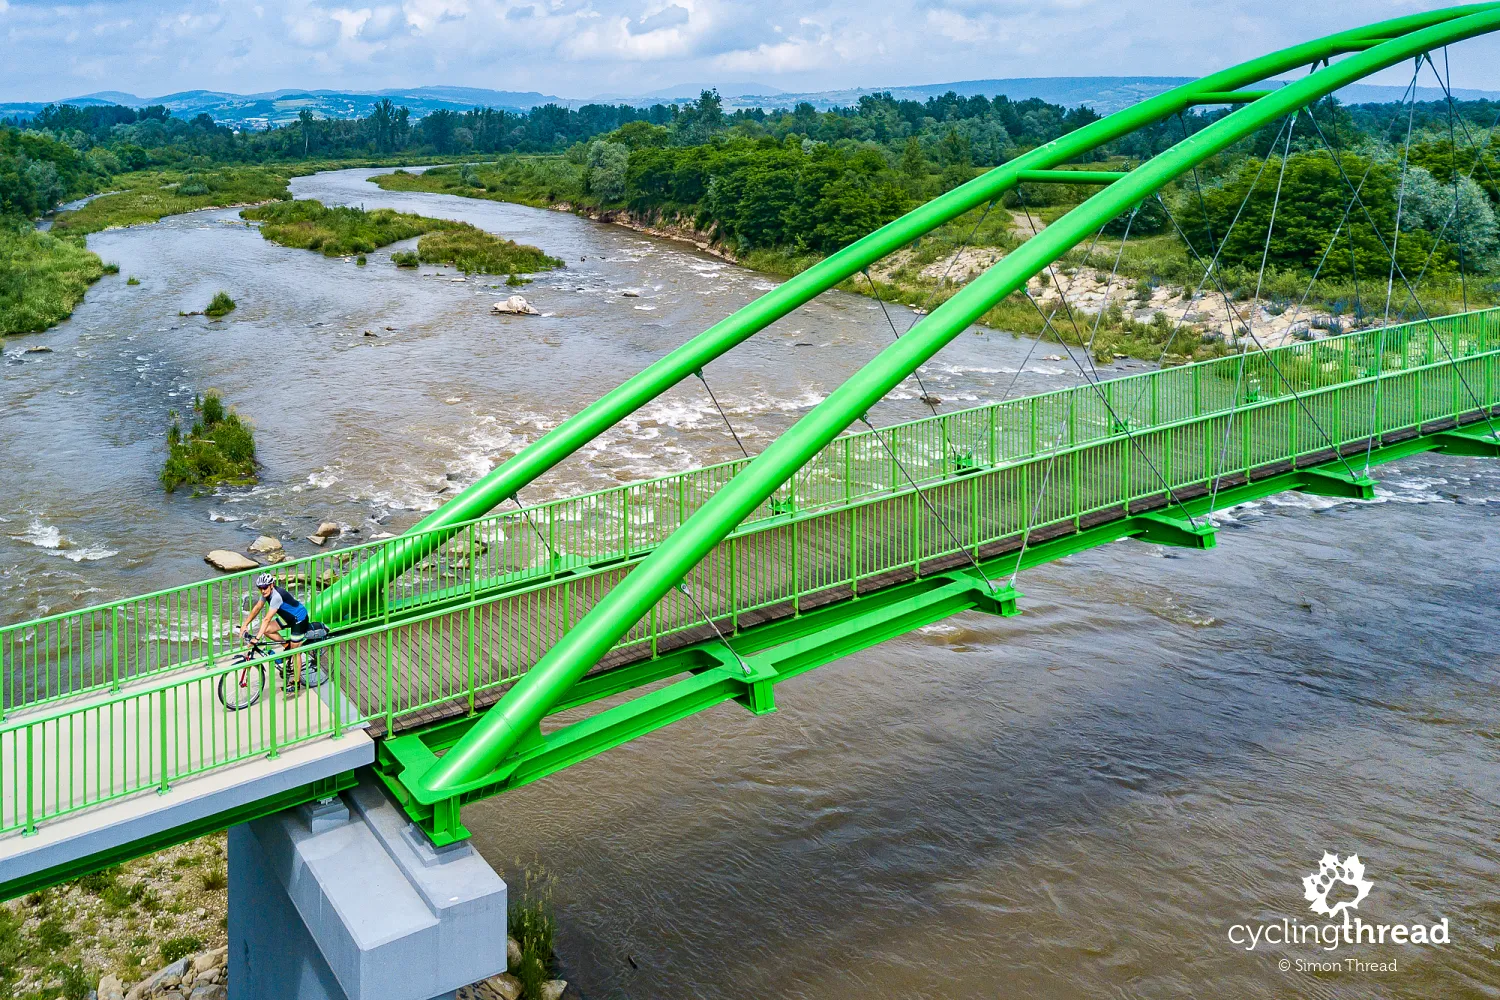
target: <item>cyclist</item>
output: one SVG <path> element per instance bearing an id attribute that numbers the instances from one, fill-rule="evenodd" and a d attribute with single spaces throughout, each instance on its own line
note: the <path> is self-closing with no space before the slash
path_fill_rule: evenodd
<path id="1" fill-rule="evenodd" d="M 247 641 L 268 638 L 273 641 L 282 641 L 281 629 L 284 624 L 290 633 L 285 642 L 285 648 L 290 651 L 298 648 L 303 644 L 311 623 L 308 609 L 289 590 L 277 585 L 270 574 L 263 573 L 256 577 L 254 585 L 259 595 L 241 627 L 242 637 Z M 294 656 L 292 673 L 288 677 L 286 687 L 289 694 L 300 689 L 302 676 L 302 655 L 298 653 Z M 252 637 L 251 624 L 264 607 L 266 614 Z"/>

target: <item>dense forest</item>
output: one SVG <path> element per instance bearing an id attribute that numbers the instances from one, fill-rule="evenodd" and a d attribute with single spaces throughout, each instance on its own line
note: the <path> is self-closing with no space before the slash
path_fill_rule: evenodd
<path id="1" fill-rule="evenodd" d="M 88 231 L 198 208 L 283 197 L 289 175 L 341 163 L 469 162 L 427 173 L 382 178 L 382 185 L 632 213 L 689 222 L 735 252 L 770 251 L 802 256 L 827 254 L 979 172 L 1098 119 L 1090 109 L 950 93 L 919 102 L 872 94 L 847 107 L 821 112 L 804 103 L 789 111 L 724 110 L 716 92 L 706 90 L 696 102 L 643 108 L 624 105 L 540 106 L 523 113 L 488 108 L 436 112 L 419 119 L 387 100 L 361 119 L 320 119 L 309 114 L 281 127 L 236 132 L 204 115 L 182 120 L 163 107 L 50 106 L 32 118 L 0 123 L 0 314 L 6 330 L 39 329 L 67 314 L 102 265 L 81 243 Z M 1401 263 L 1430 279 L 1496 270 L 1500 157 L 1481 139 L 1500 117 L 1500 106 L 1489 101 L 1343 106 L 1329 99 L 1290 127 L 1276 122 L 1208 162 L 1129 216 L 1132 237 L 1174 242 L 1177 260 L 1218 248 L 1224 267 L 1250 266 L 1266 248 L 1254 232 L 1277 210 L 1281 224 L 1266 256 L 1273 272 L 1355 276 L 1376 270 L 1401 202 Z M 1149 126 L 1089 154 L 1096 163 L 1127 169 L 1230 113 L 1222 108 L 1184 113 Z M 1048 220 L 1097 189 L 1023 186 L 1007 195 L 1005 209 Z M 32 232 L 30 220 L 69 200 L 104 191 L 120 191 L 60 220 L 53 236 Z M 1327 243 L 1344 210 L 1345 174 L 1360 176 L 1366 211 L 1344 223 L 1339 253 Z M 55 303 L 40 308 L 38 293 L 21 309 L 21 290 L 44 277 L 60 290 Z M 1256 180 L 1268 167 L 1283 178 L 1284 199 Z M 1216 240 L 1243 211 L 1243 222 L 1221 248 Z M 1122 216 L 1105 233 L 1119 237 L 1127 224 Z M 1402 156 L 1408 128 L 1414 140 Z"/>

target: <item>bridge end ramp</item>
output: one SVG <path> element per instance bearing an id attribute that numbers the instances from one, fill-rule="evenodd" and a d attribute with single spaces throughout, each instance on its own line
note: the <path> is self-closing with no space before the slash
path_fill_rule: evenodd
<path id="1" fill-rule="evenodd" d="M 361 729 L 353 729 L 337 740 L 322 740 L 288 748 L 275 758 L 260 758 L 176 782 L 165 795 L 149 791 L 40 825 L 32 836 L 16 831 L 0 837 L 0 899 L 10 898 L 95 871 L 334 792 L 351 782 L 352 772 L 374 762 L 374 743 Z"/>

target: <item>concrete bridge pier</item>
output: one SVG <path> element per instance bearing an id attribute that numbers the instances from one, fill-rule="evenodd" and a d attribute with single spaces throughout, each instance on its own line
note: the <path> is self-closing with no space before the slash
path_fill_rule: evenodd
<path id="1" fill-rule="evenodd" d="M 367 776 L 353 789 L 330 801 L 307 805 L 232 828 L 229 832 L 229 1000 L 448 1000 L 461 987 L 506 970 L 507 887 L 498 875 L 467 842 L 437 850 Z"/>

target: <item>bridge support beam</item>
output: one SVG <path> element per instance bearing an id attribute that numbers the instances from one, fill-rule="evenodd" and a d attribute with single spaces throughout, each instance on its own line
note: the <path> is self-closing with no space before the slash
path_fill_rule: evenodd
<path id="1" fill-rule="evenodd" d="M 229 984 L 231 1000 L 447 1000 L 460 987 L 505 971 L 507 887 L 469 843 L 435 849 L 368 777 L 344 795 L 236 826 L 230 830 Z"/>

